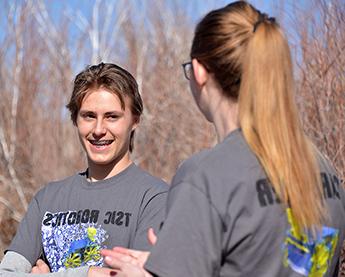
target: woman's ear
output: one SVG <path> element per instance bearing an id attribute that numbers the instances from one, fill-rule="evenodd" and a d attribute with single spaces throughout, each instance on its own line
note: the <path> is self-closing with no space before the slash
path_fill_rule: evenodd
<path id="1" fill-rule="evenodd" d="M 206 82 L 208 78 L 208 72 L 204 66 L 196 59 L 192 59 L 192 67 L 194 75 L 194 78 L 196 82 L 199 86 L 203 86 Z"/>

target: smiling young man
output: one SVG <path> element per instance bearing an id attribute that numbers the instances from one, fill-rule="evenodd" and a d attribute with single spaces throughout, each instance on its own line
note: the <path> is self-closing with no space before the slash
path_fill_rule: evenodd
<path id="1" fill-rule="evenodd" d="M 88 177 L 92 180 L 98 180 L 107 178 L 109 176 L 113 176 L 120 172 L 131 164 L 129 153 L 129 148 L 132 132 L 134 132 L 139 120 L 138 116 L 134 116 L 128 108 L 123 110 L 121 106 L 121 102 L 118 96 L 105 88 L 99 88 L 99 89 L 88 92 L 83 99 L 81 108 L 77 116 L 76 123 L 78 130 L 81 143 L 88 157 Z M 124 98 L 125 107 L 130 107 L 130 99 Z"/>
<path id="2" fill-rule="evenodd" d="M 103 261 L 100 255 L 100 249 L 121 246 L 144 250 L 150 247 L 146 237 L 147 229 L 153 226 L 157 231 L 159 224 L 163 221 L 165 201 L 168 188 L 165 183 L 142 170 L 131 161 L 130 154 L 133 148 L 133 137 L 143 109 L 142 101 L 135 80 L 130 73 L 115 64 L 101 63 L 87 68 L 76 76 L 70 101 L 67 106 L 71 113 L 71 118 L 78 131 L 79 139 L 87 157 L 88 166 L 84 173 L 79 173 L 60 181 L 50 183 L 35 195 L 0 266 L 0 276 L 26 276 L 40 257 L 44 257 L 45 261 L 55 276 L 86 276 L 90 266 L 103 266 Z"/>

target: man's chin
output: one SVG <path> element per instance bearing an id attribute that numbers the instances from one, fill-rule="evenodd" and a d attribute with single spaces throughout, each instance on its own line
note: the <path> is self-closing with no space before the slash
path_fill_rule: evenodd
<path id="1" fill-rule="evenodd" d="M 113 163 L 113 160 L 106 157 L 92 157 L 95 155 L 90 156 L 89 154 L 88 159 L 88 163 L 90 164 L 102 166 L 105 166 Z"/>
<path id="2" fill-rule="evenodd" d="M 100 166 L 106 166 L 112 164 L 112 161 L 106 160 L 91 160 L 92 164 Z"/>

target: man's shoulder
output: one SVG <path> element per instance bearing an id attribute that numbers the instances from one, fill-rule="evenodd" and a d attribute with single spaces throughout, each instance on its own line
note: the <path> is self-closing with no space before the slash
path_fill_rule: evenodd
<path id="1" fill-rule="evenodd" d="M 50 182 L 45 185 L 37 192 L 35 197 L 38 198 L 49 195 L 56 197 L 57 194 L 64 190 L 68 188 L 74 183 L 75 183 L 78 178 L 82 178 L 79 174 L 75 174 L 73 175 L 60 180 L 52 181 Z"/>
<path id="2" fill-rule="evenodd" d="M 137 181 L 138 185 L 142 186 L 143 188 L 152 190 L 158 192 L 167 192 L 169 188 L 168 184 L 164 181 L 158 177 L 154 176 L 147 171 L 136 165 L 135 164 L 132 168 L 132 173 L 135 178 Z"/>

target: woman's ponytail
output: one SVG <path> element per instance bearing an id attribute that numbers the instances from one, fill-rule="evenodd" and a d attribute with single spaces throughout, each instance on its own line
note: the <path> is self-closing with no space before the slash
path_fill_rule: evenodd
<path id="1" fill-rule="evenodd" d="M 254 28 L 252 37 L 248 42 L 246 51 L 242 63 L 242 77 L 239 95 L 239 122 L 246 140 L 260 161 L 271 183 L 282 202 L 291 208 L 294 218 L 300 227 L 312 228 L 320 226 L 326 213 L 323 201 L 320 173 L 314 148 L 302 129 L 294 99 L 294 80 L 289 47 L 286 38 L 277 24 L 265 18 Z"/>

